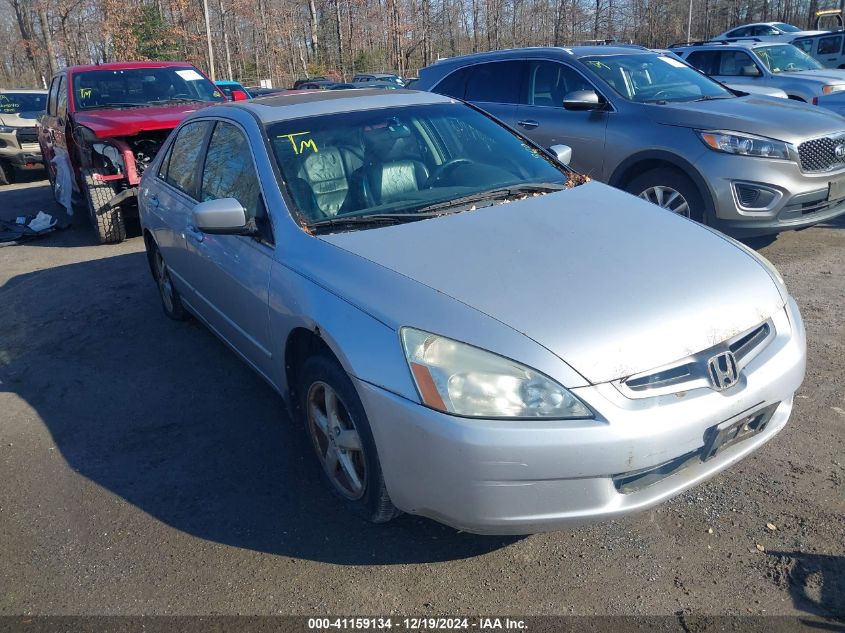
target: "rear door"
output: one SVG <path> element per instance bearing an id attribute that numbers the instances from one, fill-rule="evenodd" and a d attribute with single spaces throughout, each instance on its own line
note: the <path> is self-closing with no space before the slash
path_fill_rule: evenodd
<path id="1" fill-rule="evenodd" d="M 218 199 L 233 198 L 239 201 L 261 232 L 260 237 L 206 234 L 190 225 L 186 230 L 186 241 L 189 264 L 187 269 L 188 281 L 196 291 L 196 308 L 209 325 L 267 377 L 271 376 L 272 346 L 270 337 L 268 295 L 270 272 L 274 259 L 273 237 L 253 154 L 245 130 L 235 122 L 217 121 L 208 144 L 198 193 L 201 202 Z"/>
<path id="2" fill-rule="evenodd" d="M 471 67 L 467 77 L 466 84 L 465 99 L 483 109 L 512 127 L 516 127 L 517 115 L 517 109 L 523 89 L 527 62 L 520 60 L 513 61 L 500 61 L 478 64 Z"/>
<path id="3" fill-rule="evenodd" d="M 842 33 L 818 38 L 816 50 L 813 56 L 821 62 L 825 67 L 836 68 L 842 63 L 843 37 Z"/>
<path id="4" fill-rule="evenodd" d="M 569 145 L 573 150 L 572 167 L 599 180 L 602 176 L 604 149 L 609 112 L 604 110 L 570 111 L 562 107 L 565 94 L 579 90 L 593 90 L 601 96 L 601 92 L 575 68 L 561 62 L 550 60 L 533 60 L 528 63 L 524 103 L 518 107 L 516 129 L 544 147 L 560 144 Z"/>
<path id="5" fill-rule="evenodd" d="M 55 155 L 55 150 L 57 146 L 66 150 L 64 123 L 64 119 L 60 128 L 59 123 L 60 118 L 58 114 L 60 92 L 67 89 L 65 72 L 54 76 L 49 89 L 46 112 L 39 117 L 38 140 L 45 166 L 49 170 L 51 177 L 55 177 L 55 167 L 51 162 Z M 66 118 L 67 99 L 65 91 L 64 108 Z"/>

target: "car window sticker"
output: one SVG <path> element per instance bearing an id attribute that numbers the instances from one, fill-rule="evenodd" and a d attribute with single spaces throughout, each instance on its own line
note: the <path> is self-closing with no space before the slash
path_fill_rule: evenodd
<path id="1" fill-rule="evenodd" d="M 316 153 L 319 151 L 316 143 L 313 139 L 307 138 L 309 139 L 298 138 L 310 134 L 309 130 L 304 132 L 301 132 L 279 135 L 278 138 L 286 138 L 290 143 L 295 155 L 300 155 L 309 149 Z"/>

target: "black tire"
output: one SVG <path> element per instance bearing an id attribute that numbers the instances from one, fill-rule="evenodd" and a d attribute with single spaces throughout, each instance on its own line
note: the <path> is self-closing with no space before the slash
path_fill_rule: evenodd
<path id="1" fill-rule="evenodd" d="M 686 200 L 690 212 L 684 215 L 698 222 L 704 222 L 705 214 L 705 204 L 700 192 L 691 179 L 676 169 L 670 168 L 655 168 L 642 173 L 631 180 L 625 187 L 626 191 L 640 197 L 651 188 L 658 187 L 664 187 L 675 190 Z"/>
<path id="2" fill-rule="evenodd" d="M 4 161 L 0 161 L 0 186 L 9 185 L 14 183 L 15 179 L 14 168 L 13 170 L 12 166 Z"/>
<path id="3" fill-rule="evenodd" d="M 148 258 L 151 270 L 158 287 L 163 310 L 168 317 L 176 321 L 183 321 L 189 318 L 189 314 L 183 305 L 178 291 L 173 284 L 168 268 L 156 244 L 150 238 L 148 253 Z"/>
<path id="4" fill-rule="evenodd" d="M 297 375 L 297 414 L 308 435 L 324 474 L 323 480 L 335 497 L 339 499 L 348 511 L 372 523 L 384 523 L 402 514 L 391 502 L 386 488 L 374 440 L 366 413 L 351 380 L 335 358 L 327 352 L 321 352 L 306 359 Z M 308 409 L 308 399 L 313 387 L 326 384 L 333 389 L 352 422 L 360 440 L 365 465 L 363 494 L 358 498 L 352 499 L 342 493 L 329 476 L 310 428 Z"/>
<path id="5" fill-rule="evenodd" d="M 102 182 L 94 179 L 94 174 L 107 175 L 106 170 L 95 168 L 83 170 L 84 192 L 91 221 L 98 238 L 99 243 L 103 244 L 110 243 L 120 243 L 126 239 L 126 230 L 123 212 L 120 206 L 111 206 L 109 202 L 115 194 L 113 187 L 106 182 Z"/>

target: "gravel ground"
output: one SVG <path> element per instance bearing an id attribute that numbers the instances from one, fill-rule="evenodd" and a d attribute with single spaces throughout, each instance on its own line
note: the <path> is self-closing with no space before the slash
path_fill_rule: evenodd
<path id="1" fill-rule="evenodd" d="M 303 433 L 287 420 L 280 398 L 197 322 L 175 323 L 163 317 L 138 237 L 116 246 L 95 246 L 91 230 L 69 229 L 25 245 L 0 249 L 0 615 L 41 614 L 450 614 L 784 614 L 845 615 L 845 235 L 845 218 L 830 225 L 784 235 L 760 250 L 778 266 L 801 307 L 809 336 L 808 372 L 789 426 L 759 452 L 710 482 L 650 512 L 609 523 L 525 538 L 480 537 L 461 533 L 421 518 L 404 516 L 385 526 L 367 525 L 340 513 L 323 487 Z M 45 182 L 37 181 L 0 189 L 0 216 L 56 210 Z"/>

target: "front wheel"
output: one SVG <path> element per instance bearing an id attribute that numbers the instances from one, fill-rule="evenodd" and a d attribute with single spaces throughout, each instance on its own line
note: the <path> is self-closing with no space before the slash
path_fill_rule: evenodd
<path id="1" fill-rule="evenodd" d="M 110 202 L 115 193 L 113 188 L 107 183 L 94 178 L 95 174 L 107 174 L 106 170 L 96 169 L 83 170 L 84 192 L 91 221 L 97 235 L 99 243 L 118 243 L 126 240 L 126 230 L 123 212 L 120 206 L 112 206 Z"/>
<path id="2" fill-rule="evenodd" d="M 393 505 L 387 492 L 374 440 L 364 408 L 349 377 L 336 360 L 327 353 L 320 353 L 307 359 L 301 368 L 297 387 L 298 411 L 303 419 L 310 440 L 331 490 L 350 511 L 374 523 L 387 522 L 400 513 Z"/>
<path id="3" fill-rule="evenodd" d="M 5 185 L 9 185 L 14 183 L 14 172 L 12 166 L 4 161 L 0 161 L 0 186 Z"/>
<path id="4" fill-rule="evenodd" d="M 685 175 L 673 169 L 667 168 L 658 168 L 647 171 L 631 180 L 625 188 L 630 193 L 672 212 L 699 222 L 704 222 L 704 202 L 695 184 Z"/>
<path id="5" fill-rule="evenodd" d="M 173 320 L 181 321 L 188 319 L 188 314 L 183 305 L 179 294 L 174 286 L 171 278 L 169 269 L 158 247 L 152 242 L 150 246 L 149 256 L 151 268 L 158 287 L 163 309 L 166 315 Z"/>

